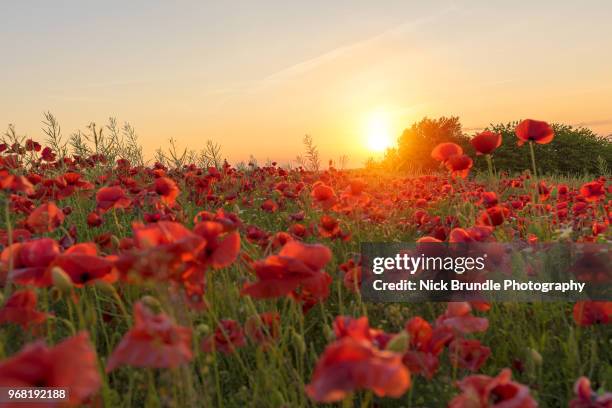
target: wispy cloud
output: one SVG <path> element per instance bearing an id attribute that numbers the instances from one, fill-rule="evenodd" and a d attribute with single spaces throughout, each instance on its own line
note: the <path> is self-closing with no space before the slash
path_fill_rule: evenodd
<path id="1" fill-rule="evenodd" d="M 307 60 L 300 62 L 276 72 L 256 82 L 254 87 L 257 89 L 270 85 L 285 81 L 304 74 L 317 68 L 325 64 L 386 39 L 416 31 L 430 23 L 434 22 L 443 16 L 460 9 L 455 6 L 450 6 L 434 14 L 416 19 L 407 20 L 402 23 L 367 38 L 334 49 Z"/>
<path id="2" fill-rule="evenodd" d="M 259 92 L 269 87 L 287 82 L 306 74 L 324 65 L 351 54 L 359 50 L 375 44 L 384 40 L 398 36 L 405 35 L 418 30 L 436 21 L 446 15 L 460 10 L 458 6 L 452 5 L 431 15 L 405 21 L 397 25 L 364 39 L 332 49 L 312 58 L 304 60 L 282 69 L 262 78 L 247 82 L 217 89 L 212 90 L 206 94 L 226 94 L 227 96 L 221 103 L 225 102 L 236 94 L 246 94 Z"/>

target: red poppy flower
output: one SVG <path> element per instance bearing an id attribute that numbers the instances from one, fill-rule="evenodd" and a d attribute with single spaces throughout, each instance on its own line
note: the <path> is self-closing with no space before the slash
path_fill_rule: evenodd
<path id="1" fill-rule="evenodd" d="M 175 181 L 167 177 L 160 177 L 155 180 L 154 187 L 155 192 L 161 197 L 162 202 L 170 206 L 174 205 L 176 199 L 180 192 L 180 191 Z"/>
<path id="2" fill-rule="evenodd" d="M 612 393 L 606 392 L 599 394 L 592 390 L 590 380 L 586 377 L 581 377 L 575 382 L 574 389 L 576 396 L 569 404 L 569 408 L 608 408 L 612 407 Z"/>
<path id="3" fill-rule="evenodd" d="M 239 217 L 235 214 L 227 211 L 221 208 L 214 213 L 206 211 L 200 211 L 194 218 L 194 223 L 197 224 L 203 221 L 215 221 L 222 224 L 226 231 L 231 231 L 235 230 L 243 224 Z"/>
<path id="4" fill-rule="evenodd" d="M 485 155 L 490 154 L 502 144 L 502 134 L 486 130 L 478 134 L 470 141 L 477 153 L 477 155 Z"/>
<path id="5" fill-rule="evenodd" d="M 145 225 L 134 225 L 133 230 L 134 244 L 141 249 L 147 249 L 154 248 L 165 245 L 171 245 L 182 244 L 188 241 L 191 245 L 191 241 L 203 242 L 202 238 L 198 236 L 181 224 L 176 222 L 160 221 L 159 222 Z"/>
<path id="6" fill-rule="evenodd" d="M 473 165 L 472 159 L 469 156 L 461 154 L 463 155 L 455 155 L 450 157 L 445 161 L 447 169 L 450 171 L 453 177 L 457 177 L 466 178 L 469 172 Z"/>
<path id="7" fill-rule="evenodd" d="M 360 179 L 352 179 L 349 184 L 350 192 L 353 195 L 358 195 L 362 193 L 365 189 L 367 187 L 367 183 L 364 180 Z"/>
<path id="8" fill-rule="evenodd" d="M 469 302 L 473 309 L 478 310 L 476 311 L 486 312 L 490 310 L 491 309 L 491 305 L 489 302 L 485 301 L 471 301 Z"/>
<path id="9" fill-rule="evenodd" d="M 461 338 L 457 338 L 451 342 L 449 347 L 450 351 L 450 359 L 453 366 L 467 369 L 473 371 L 477 371 L 486 361 L 491 354 L 490 348 L 482 345 L 479 340 L 470 340 Z"/>
<path id="10" fill-rule="evenodd" d="M 322 237 L 329 238 L 333 238 L 342 237 L 343 233 L 340 228 L 340 225 L 338 220 L 328 215 L 323 215 L 320 220 L 319 226 L 318 227 L 319 233 Z"/>
<path id="11" fill-rule="evenodd" d="M 545 181 L 540 181 L 537 186 L 540 202 L 544 202 L 548 200 L 549 199 L 551 194 L 552 188 L 546 185 Z"/>
<path id="12" fill-rule="evenodd" d="M 173 368 L 189 362 L 193 357 L 191 347 L 191 329 L 177 325 L 165 313 L 155 314 L 140 301 L 134 304 L 134 326 L 126 333 L 107 361 L 106 373 L 111 371 L 122 365 L 127 365 L 137 367 L 162 368 Z"/>
<path id="13" fill-rule="evenodd" d="M 321 182 L 318 182 L 313 185 L 311 196 L 316 203 L 326 208 L 330 208 L 336 202 L 337 198 L 335 193 L 333 189 L 326 185 Z"/>
<path id="14" fill-rule="evenodd" d="M 484 408 L 505 407 L 536 408 L 537 404 L 530 394 L 530 390 L 527 386 L 511 381 L 511 369 L 505 368 L 497 377 L 491 377 L 484 375 L 473 375 L 465 378 L 458 382 L 458 386 L 463 393 L 457 396 L 450 401 L 449 408 Z"/>
<path id="15" fill-rule="evenodd" d="M 12 234 L 9 235 L 8 231 L 0 230 L 0 245 L 7 246 L 9 245 L 9 241 L 12 242 L 12 243 L 25 241 L 30 240 L 32 236 L 31 232 L 25 229 L 20 228 L 16 228 L 12 230 Z M 9 236 L 11 239 L 9 240 Z"/>
<path id="16" fill-rule="evenodd" d="M 122 188 L 117 186 L 112 186 L 110 187 L 104 187 L 98 190 L 96 196 L 97 208 L 103 211 L 106 211 L 112 208 L 118 209 L 127 208 L 131 205 L 131 201 L 126 195 Z"/>
<path id="17" fill-rule="evenodd" d="M 357 340 L 351 337 L 345 337 L 327 347 L 317 363 L 313 374 L 311 383 L 307 385 L 306 391 L 310 398 L 318 402 L 330 403 L 342 400 L 347 395 L 355 390 L 366 389 L 372 390 L 377 396 L 388 396 L 397 398 L 403 395 L 410 386 L 410 374 L 407 368 L 402 364 L 400 355 L 392 352 L 378 350 L 369 342 Z"/>
<path id="18" fill-rule="evenodd" d="M 100 226 L 103 222 L 103 220 L 97 213 L 93 212 L 92 212 L 88 214 L 87 219 L 87 223 L 89 227 L 96 227 Z"/>
<path id="19" fill-rule="evenodd" d="M 41 150 L 41 146 L 38 142 L 34 141 L 31 139 L 27 139 L 25 143 L 26 151 L 35 151 L 37 152 Z"/>
<path id="20" fill-rule="evenodd" d="M 431 153 L 431 157 L 436 160 L 442 162 L 446 162 L 450 158 L 454 156 L 463 155 L 463 149 L 458 145 L 454 143 L 446 142 L 448 143 L 442 143 L 435 146 Z"/>
<path id="21" fill-rule="evenodd" d="M 412 374 L 421 375 L 428 379 L 432 379 L 439 368 L 440 364 L 438 355 L 428 352 L 416 350 L 409 350 L 403 355 L 402 360 L 403 364 L 409 369 Z"/>
<path id="22" fill-rule="evenodd" d="M 194 227 L 193 232 L 205 240 L 205 245 L 197 257 L 198 261 L 202 262 L 206 266 L 211 265 L 214 269 L 227 267 L 232 264 L 236 259 L 240 250 L 240 236 L 237 231 L 227 232 L 223 224 L 217 222 L 205 221 L 198 224 Z"/>
<path id="23" fill-rule="evenodd" d="M 464 243 L 474 241 L 468 232 L 468 231 L 462 228 L 453 228 L 449 234 L 449 242 L 452 243 Z"/>
<path id="24" fill-rule="evenodd" d="M 13 269 L 9 273 L 8 278 L 16 283 L 27 285 L 28 284 L 39 286 L 47 286 L 51 284 L 51 276 L 47 273 L 47 268 L 60 253 L 60 249 L 58 243 L 52 239 L 48 238 L 42 238 L 36 240 L 14 244 L 4 250 L 0 258 L 3 269 L 8 269 L 9 262 L 12 260 Z"/>
<path id="25" fill-rule="evenodd" d="M 84 190 L 88 190 L 94 188 L 93 184 L 81 179 L 82 175 L 77 173 L 69 172 L 61 176 L 58 176 L 55 180 L 56 185 L 59 190 L 57 194 L 57 199 L 63 199 L 68 197 L 72 195 L 76 189 Z"/>
<path id="26" fill-rule="evenodd" d="M 474 316 L 471 313 L 471 305 L 467 302 L 449 302 L 445 313 L 436 320 L 437 325 L 444 327 L 450 328 L 460 333 L 482 332 L 487 330 L 489 325 L 488 319 Z"/>
<path id="27" fill-rule="evenodd" d="M 357 265 L 352 268 L 347 270 L 344 272 L 343 281 L 344 287 L 351 291 L 355 293 L 358 292 L 361 286 L 362 278 L 362 265 Z"/>
<path id="28" fill-rule="evenodd" d="M 483 205 L 485 208 L 489 208 L 498 204 L 499 201 L 496 193 L 494 192 L 489 191 L 485 191 L 480 194 L 480 199 L 479 204 Z"/>
<path id="29" fill-rule="evenodd" d="M 41 205 L 32 212 L 28 217 L 26 221 L 27 226 L 33 233 L 42 233 L 54 231 L 57 227 L 63 223 L 64 219 L 64 214 L 52 201 Z"/>
<path id="30" fill-rule="evenodd" d="M 239 323 L 234 320 L 228 319 L 221 320 L 213 335 L 209 336 L 202 341 L 201 347 L 204 352 L 212 352 L 217 350 L 225 354 L 229 354 L 235 352 L 236 349 L 242 347 L 246 344 L 245 340 L 244 333 Z"/>
<path id="31" fill-rule="evenodd" d="M 369 326 L 368 318 L 364 316 L 357 318 L 353 318 L 349 316 L 337 316 L 333 325 L 334 332 L 336 339 L 341 339 L 345 337 L 350 337 L 356 340 L 361 340 L 370 342 L 373 340 L 372 331 Z"/>
<path id="32" fill-rule="evenodd" d="M 245 332 L 249 339 L 254 342 L 261 345 L 265 348 L 280 336 L 280 315 L 276 312 L 267 312 L 249 317 L 245 324 Z"/>
<path id="33" fill-rule="evenodd" d="M 569 194 L 569 188 L 567 185 L 563 184 L 559 184 L 557 187 L 558 198 L 559 200 L 566 199 Z"/>
<path id="34" fill-rule="evenodd" d="M 429 236 L 425 236 L 420 238 L 415 242 L 420 243 L 426 244 L 431 243 L 439 243 L 443 242 L 443 241 L 434 237 Z"/>
<path id="35" fill-rule="evenodd" d="M 87 402 L 100 388 L 101 381 L 97 365 L 97 359 L 95 351 L 86 332 L 81 332 L 52 347 L 47 347 L 43 341 L 37 341 L 26 346 L 18 353 L 0 363 L 0 387 L 43 387 L 64 388 L 68 390 L 69 406 L 76 406 Z M 7 406 L 22 407 L 24 403 L 16 403 Z M 61 406 L 58 404 L 48 406 Z"/>
<path id="36" fill-rule="evenodd" d="M 597 181 L 593 181 L 585 184 L 581 186 L 580 191 L 581 196 L 585 199 L 590 202 L 594 202 L 604 198 L 606 194 L 603 183 Z"/>
<path id="37" fill-rule="evenodd" d="M 297 223 L 292 225 L 291 225 L 288 230 L 290 233 L 297 237 L 304 238 L 308 233 L 308 231 L 306 227 L 302 224 Z"/>
<path id="38" fill-rule="evenodd" d="M 51 162 L 55 161 L 56 157 L 56 155 L 50 147 L 46 147 L 42 150 L 41 155 L 42 160 L 49 162 Z"/>
<path id="39" fill-rule="evenodd" d="M 66 172 L 62 177 L 63 181 L 69 186 L 77 187 L 81 189 L 86 190 L 93 188 L 93 184 L 87 181 L 82 179 L 83 176 L 81 174 L 72 172 Z"/>
<path id="40" fill-rule="evenodd" d="M 608 226 L 606 223 L 602 223 L 594 222 L 592 226 L 593 236 L 598 236 L 596 235 L 602 234 L 606 232 L 608 228 Z"/>
<path id="41" fill-rule="evenodd" d="M 434 328 L 425 320 L 418 316 L 411 319 L 406 325 L 405 329 L 410 338 L 410 350 L 406 351 L 403 357 L 403 363 L 409 368 L 412 373 L 424 375 L 426 378 L 431 379 L 439 367 L 439 356 L 444 348 L 454 337 L 453 331 L 445 327 L 438 327 Z"/>
<path id="42" fill-rule="evenodd" d="M 486 226 L 497 226 L 502 224 L 509 215 L 510 212 L 507 208 L 499 206 L 495 206 L 487 209 L 480 214 L 479 221 L 480 224 Z"/>
<path id="43" fill-rule="evenodd" d="M 3 189 L 9 190 L 17 192 L 22 192 L 28 195 L 34 194 L 34 190 L 33 186 L 26 177 L 8 174 L 6 175 L 1 175 L 0 182 L 0 187 Z"/>
<path id="44" fill-rule="evenodd" d="M 310 245 L 295 241 L 289 241 L 278 254 L 270 256 L 263 260 L 254 263 L 255 273 L 259 281 L 252 284 L 248 284 L 243 288 L 242 293 L 256 298 L 270 298 L 283 296 L 291 294 L 300 286 L 307 291 L 315 294 L 321 298 L 327 297 L 330 280 L 330 276 L 321 269 L 331 260 L 331 252 L 327 247 L 318 244 Z M 297 292 L 292 294 L 297 296 Z"/>
<path id="45" fill-rule="evenodd" d="M 573 310 L 573 316 L 576 323 L 580 326 L 587 326 L 595 324 L 607 324 L 612 323 L 612 302 L 608 301 L 580 301 L 575 304 Z"/>
<path id="46" fill-rule="evenodd" d="M 37 297 L 35 292 L 28 289 L 15 291 L 11 296 L 4 304 L 0 310 L 0 323 L 12 323 L 20 325 L 25 329 L 32 325 L 37 325 L 43 323 L 49 315 L 46 313 L 36 310 L 37 302 Z"/>
<path id="47" fill-rule="evenodd" d="M 272 240 L 272 247 L 276 249 L 279 248 L 283 247 L 286 243 L 294 239 L 293 238 L 289 233 L 288 233 L 281 231 L 275 234 L 273 239 Z"/>
<path id="48" fill-rule="evenodd" d="M 278 208 L 278 206 L 274 200 L 268 199 L 264 201 L 261 206 L 261 209 L 267 212 L 272 213 L 276 212 Z"/>
<path id="49" fill-rule="evenodd" d="M 133 248 L 120 255 L 114 265 L 121 274 L 123 278 L 128 280 L 131 273 L 137 274 L 145 278 L 152 278 L 162 281 L 172 280 L 177 283 L 183 284 L 188 280 L 195 284 L 204 285 L 204 278 L 205 266 L 198 264 L 196 258 L 206 244 L 206 240 L 188 229 L 180 223 L 165 221 L 161 221 L 146 225 L 134 225 L 133 230 Z"/>
<path id="50" fill-rule="evenodd" d="M 426 320 L 419 316 L 415 316 L 406 323 L 406 330 L 410 335 L 410 342 L 412 347 L 420 350 L 424 350 L 431 340 L 433 331 L 431 326 Z"/>
<path id="51" fill-rule="evenodd" d="M 81 243 L 71 247 L 61 254 L 57 256 L 51 264 L 50 268 L 57 267 L 61 268 L 70 278 L 75 285 L 79 287 L 85 284 L 101 280 L 112 283 L 117 279 L 113 271 L 113 263 L 111 260 L 97 256 L 97 249 L 94 243 Z"/>
<path id="52" fill-rule="evenodd" d="M 515 129 L 515 133 L 518 139 L 519 139 L 518 144 L 520 146 L 527 142 L 532 141 L 539 144 L 548 144 L 554 139 L 554 132 L 551 126 L 547 122 L 529 119 L 526 119 L 519 123 Z"/>

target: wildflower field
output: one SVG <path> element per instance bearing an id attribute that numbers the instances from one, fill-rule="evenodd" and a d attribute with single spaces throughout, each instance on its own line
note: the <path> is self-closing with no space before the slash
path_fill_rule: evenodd
<path id="1" fill-rule="evenodd" d="M 536 174 L 538 144 L 554 143 L 554 133 L 547 123 L 527 120 L 518 125 L 515 140 L 501 140 L 501 135 L 484 131 L 472 140 L 475 150 L 489 159 L 489 173 L 472 172 L 473 159 L 454 143 L 439 144 L 430 154 L 441 163 L 441 171 L 429 174 L 389 174 L 382 171 L 286 168 L 273 164 L 243 166 L 158 163 L 147 165 L 95 150 L 86 155 L 68 154 L 57 146 L 28 139 L 0 145 L 1 220 L 0 225 L 0 387 L 59 387 L 69 389 L 67 402 L 40 403 L 35 406 L 154 407 L 300 407 L 333 405 L 351 407 L 612 407 L 612 366 L 612 302 L 485 303 L 479 302 L 376 304 L 362 301 L 359 290 L 361 278 L 360 242 L 568 241 L 610 243 L 612 180 L 609 174 L 567 177 Z M 508 175 L 494 168 L 495 149 L 502 143 L 518 144 L 534 165 L 520 174 Z M 27 403 L 12 401 L 1 406 L 25 407 Z"/>

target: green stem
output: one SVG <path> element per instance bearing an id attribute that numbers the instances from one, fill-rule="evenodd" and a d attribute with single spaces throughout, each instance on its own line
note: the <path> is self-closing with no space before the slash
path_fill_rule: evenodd
<path id="1" fill-rule="evenodd" d="M 535 154 L 534 150 L 533 141 L 530 141 L 529 143 L 531 159 L 533 172 L 534 177 L 537 177 L 537 171 L 536 167 Z"/>
<path id="2" fill-rule="evenodd" d="M 491 178 L 492 180 L 494 176 L 494 175 L 491 156 L 492 155 L 488 154 L 484 156 L 487 162 L 489 174 Z"/>
<path id="3" fill-rule="evenodd" d="M 10 213 L 10 202 L 9 197 L 5 194 L 1 195 L 3 196 L 5 203 L 4 210 L 4 214 L 7 237 L 8 237 L 8 247 L 11 247 L 13 243 L 13 230 L 11 222 Z M 13 286 L 11 281 L 8 278 L 12 271 L 14 266 L 15 251 L 12 248 L 8 253 L 8 264 L 7 279 L 5 283 L 3 294 L 4 294 L 5 299 L 8 299 L 10 293 Z"/>

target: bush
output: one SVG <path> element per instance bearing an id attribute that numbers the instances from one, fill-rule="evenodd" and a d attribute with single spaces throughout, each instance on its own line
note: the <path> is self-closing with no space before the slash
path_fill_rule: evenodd
<path id="1" fill-rule="evenodd" d="M 609 169 L 612 163 L 612 141 L 608 138 L 596 134 L 587 128 L 574 128 L 568 125 L 560 124 L 552 124 L 555 134 L 554 140 L 546 145 L 535 145 L 535 151 L 538 173 L 543 174 L 602 174 L 602 165 Z M 526 144 L 521 147 L 517 146 L 517 139 L 514 132 L 515 128 L 519 121 L 503 124 L 491 125 L 488 129 L 502 133 L 502 145 L 493 154 L 494 165 L 498 171 L 520 172 L 531 167 L 529 148 Z M 482 170 L 486 170 L 486 162 L 483 157 L 478 157 L 475 162 L 475 167 Z"/>

